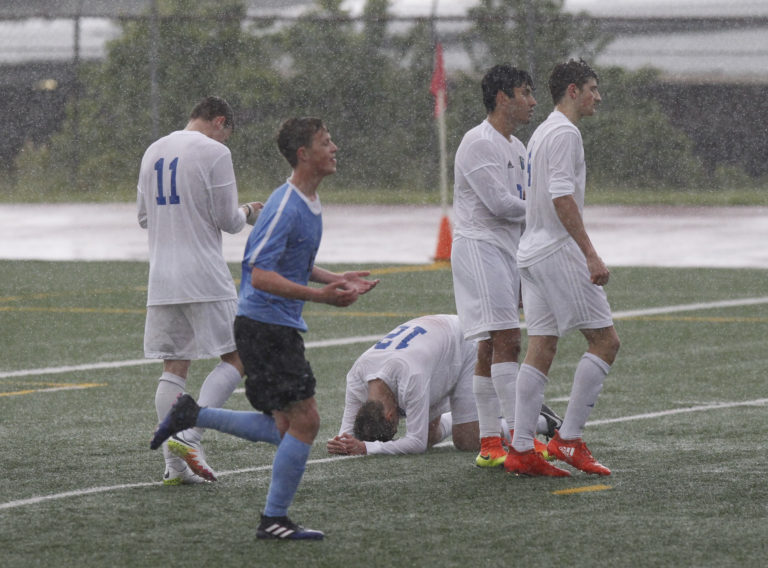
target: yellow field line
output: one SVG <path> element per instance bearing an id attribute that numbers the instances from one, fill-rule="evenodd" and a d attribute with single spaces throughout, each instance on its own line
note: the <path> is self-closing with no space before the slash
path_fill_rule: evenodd
<path id="1" fill-rule="evenodd" d="M 343 310 L 325 311 L 304 310 L 303 314 L 306 316 L 324 317 L 372 317 L 376 318 L 381 317 L 391 317 L 406 318 L 410 319 L 431 314 L 426 312 L 415 313 L 395 312 L 359 312 Z"/>
<path id="2" fill-rule="evenodd" d="M 70 384 L 44 383 L 50 385 L 54 385 L 46 388 L 29 389 L 14 391 L 0 392 L 0 397 L 4 397 L 24 395 L 48 392 L 54 392 L 66 390 L 80 390 L 90 388 L 107 386 L 107 383 L 80 383 Z"/>
<path id="3" fill-rule="evenodd" d="M 147 292 L 147 287 L 144 285 L 119 288 L 88 290 L 76 290 L 65 292 L 54 292 L 36 293 L 24 295 L 6 296 L 0 296 L 0 303 L 5 303 L 22 301 L 27 300 L 37 300 L 86 294 L 111 294 L 126 291 L 143 292 Z M 428 265 L 414 265 L 396 266 L 371 270 L 372 275 L 385 274 L 450 270 L 450 262 L 436 262 Z M 239 279 L 235 279 L 235 284 L 239 286 Z"/>
<path id="4" fill-rule="evenodd" d="M 99 308 L 77 307 L 62 307 L 6 306 L 0 306 L 0 312 L 26 312 L 49 313 L 94 314 L 141 315 L 146 313 L 146 308 Z M 724 317 L 684 316 L 631 316 L 629 317 L 616 317 L 615 319 L 625 321 L 652 321 L 675 322 L 708 323 L 768 323 L 768 318 L 748 317 Z M 327 317 L 350 317 L 357 318 L 361 317 L 382 318 L 389 317 L 412 318 L 427 315 L 427 312 L 412 313 L 396 312 L 367 312 L 344 310 L 335 310 L 321 311 L 308 309 L 304 311 L 304 316 Z M 523 315 L 520 321 L 526 321 Z"/>
<path id="5" fill-rule="evenodd" d="M 118 314 L 145 314 L 145 309 L 115 308 L 80 308 L 17 306 L 0 306 L 0 312 L 38 312 L 61 313 L 95 313 Z M 81 295 L 109 294 L 126 291 L 146 292 L 146 286 L 131 287 L 110 289 L 81 290 L 66 292 L 59 292 L 39 293 L 24 295 L 0 297 L 0 303 L 7 303 L 32 300 L 42 300 L 54 298 Z M 428 265 L 416 265 L 398 266 L 371 270 L 371 275 L 378 275 L 413 272 L 450 270 L 450 262 L 436 262 Z M 344 311 L 346 312 L 332 315 L 349 315 L 355 317 L 365 316 L 372 317 L 402 317 L 403 313 L 365 313 Z M 235 282 L 239 288 L 239 278 Z M 311 315 L 318 315 L 320 312 L 315 312 Z"/>
<path id="6" fill-rule="evenodd" d="M 371 270 L 371 275 L 400 273 L 415 272 L 420 272 L 437 271 L 450 270 L 450 263 L 446 262 L 437 262 L 427 265 L 403 266 L 391 267 Z"/>
<path id="7" fill-rule="evenodd" d="M 97 308 L 75 307 L 43 307 L 21 306 L 16 307 L 6 306 L 0 306 L 0 312 L 35 312 L 58 313 L 85 313 L 90 314 L 94 313 L 115 314 L 146 314 L 145 308 Z"/>
<path id="8" fill-rule="evenodd" d="M 0 303 L 13 302 L 27 300 L 36 300 L 70 296 L 86 294 L 91 295 L 102 294 L 110 294 L 127 291 L 146 292 L 147 286 L 137 286 L 135 287 L 129 287 L 108 289 L 76 290 L 65 292 L 53 292 L 37 293 L 25 295 L 11 296 L 0 297 Z"/>
<path id="9" fill-rule="evenodd" d="M 557 495 L 567 495 L 584 493 L 588 492 L 592 492 L 603 491 L 612 489 L 611 486 L 599 484 L 600 485 L 587 486 L 575 488 L 559 490 L 553 491 L 552 494 Z"/>

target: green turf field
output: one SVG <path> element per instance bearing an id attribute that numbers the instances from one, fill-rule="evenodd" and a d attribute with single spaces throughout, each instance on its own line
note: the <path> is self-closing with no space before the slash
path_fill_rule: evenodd
<path id="1" fill-rule="evenodd" d="M 153 402 L 159 363 L 141 364 L 146 265 L 141 263 L 93 263 L 0 262 L 0 565 L 104 567 L 241 566 L 408 567 L 412 566 L 643 567 L 758 566 L 765 562 L 768 537 L 767 382 L 768 270 L 616 268 L 608 288 L 623 346 L 584 436 L 593 451 L 614 473 L 606 479 L 576 473 L 569 479 L 522 478 L 474 467 L 473 456 L 444 446 L 417 457 L 329 458 L 324 442 L 336 432 L 342 414 L 345 370 L 372 341 L 322 347 L 317 341 L 382 334 L 413 315 L 454 311 L 450 271 L 447 267 L 374 267 L 381 286 L 346 310 L 311 304 L 306 307 L 308 356 L 318 379 L 318 398 L 323 424 L 290 516 L 328 535 L 319 543 L 256 542 L 255 527 L 266 493 L 274 449 L 209 431 L 205 438 L 209 461 L 220 473 L 220 482 L 204 486 L 166 487 L 158 484 L 163 470 L 162 455 L 147 448 L 156 421 Z M 573 370 L 584 347 L 578 334 L 563 340 L 546 395 L 554 410 L 564 413 Z M 189 381 L 194 395 L 214 361 L 194 363 Z M 232 409 L 250 408 L 240 392 L 227 403 Z"/>

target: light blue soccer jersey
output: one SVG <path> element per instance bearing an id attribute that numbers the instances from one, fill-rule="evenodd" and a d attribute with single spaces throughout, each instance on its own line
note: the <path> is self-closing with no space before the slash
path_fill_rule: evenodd
<path id="1" fill-rule="evenodd" d="M 284 298 L 254 288 L 251 283 L 251 274 L 253 266 L 268 271 L 273 271 L 298 284 L 307 286 L 322 235 L 322 221 L 320 200 L 310 201 L 290 182 L 286 182 L 272 193 L 265 205 L 247 241 L 242 264 L 242 274 L 238 305 L 238 315 L 243 315 L 257 321 L 291 327 L 306 331 L 307 327 L 302 315 L 304 301 Z"/>

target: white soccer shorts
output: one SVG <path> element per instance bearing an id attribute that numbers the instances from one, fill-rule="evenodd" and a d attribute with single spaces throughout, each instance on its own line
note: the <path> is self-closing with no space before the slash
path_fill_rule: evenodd
<path id="1" fill-rule="evenodd" d="M 575 329 L 602 329 L 613 325 L 611 311 L 606 294 L 602 287 L 591 283 L 585 257 L 575 242 L 571 241 L 554 253 L 528 267 L 520 268 L 522 284 L 523 307 L 528 335 L 562 336 Z"/>
<path id="2" fill-rule="evenodd" d="M 218 357 L 236 350 L 234 335 L 234 320 L 237 309 L 237 299 L 219 301 L 151 306 L 147 307 L 144 341 L 145 358 L 168 360 L 192 360 Z"/>
<path id="3" fill-rule="evenodd" d="M 490 331 L 520 328 L 519 303 L 520 280 L 516 261 L 513 255 L 492 244 L 471 239 L 459 238 L 453 241 L 451 257 L 455 301 L 464 336 L 468 340 L 488 340 Z"/>

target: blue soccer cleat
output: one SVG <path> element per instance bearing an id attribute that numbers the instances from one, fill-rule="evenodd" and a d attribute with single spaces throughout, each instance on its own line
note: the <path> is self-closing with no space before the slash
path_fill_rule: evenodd
<path id="1" fill-rule="evenodd" d="M 158 448 L 169 438 L 175 434 L 182 431 L 195 426 L 200 408 L 193 398 L 187 394 L 181 394 L 176 401 L 168 414 L 157 426 L 150 444 L 150 448 L 154 450 Z"/>

